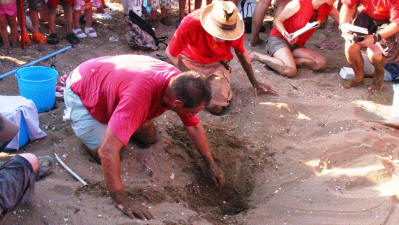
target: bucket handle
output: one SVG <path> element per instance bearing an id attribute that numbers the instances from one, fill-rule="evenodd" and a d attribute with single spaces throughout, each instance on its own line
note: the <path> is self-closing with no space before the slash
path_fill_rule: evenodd
<path id="1" fill-rule="evenodd" d="M 51 68 L 56 70 L 56 66 L 53 64 L 50 65 Z"/>

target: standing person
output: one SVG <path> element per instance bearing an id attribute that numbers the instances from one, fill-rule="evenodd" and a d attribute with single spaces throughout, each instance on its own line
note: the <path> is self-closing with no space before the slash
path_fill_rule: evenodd
<path id="1" fill-rule="evenodd" d="M 82 141 L 91 155 L 101 163 L 106 183 L 117 208 L 130 217 L 136 216 L 142 219 L 149 219 L 153 217 L 146 207 L 141 204 L 129 202 L 120 177 L 120 157 L 119 153 L 123 146 L 127 145 L 131 136 L 146 144 L 154 143 L 157 139 L 156 129 L 151 120 L 167 110 L 176 112 L 184 124 L 189 135 L 207 163 L 211 176 L 217 187 L 222 188 L 224 184 L 224 174 L 214 161 L 203 126 L 196 114 L 208 104 L 211 97 L 208 82 L 196 72 L 188 72 L 182 73 L 175 67 L 165 62 L 147 56 L 137 55 L 118 55 L 101 57 L 84 62 L 73 71 L 67 81 L 64 97 L 66 108 L 70 111 L 71 125 L 74 132 Z"/>
<path id="2" fill-rule="evenodd" d="M 345 54 L 348 62 L 355 72 L 355 79 L 350 81 L 344 81 L 341 85 L 345 88 L 350 88 L 363 84 L 364 78 L 364 69 L 363 71 L 364 62 L 360 50 L 363 48 L 367 48 L 367 54 L 375 69 L 374 80 L 373 86 L 369 87 L 369 92 L 382 91 L 384 82 L 384 67 L 386 63 L 386 59 L 377 43 L 383 39 L 386 39 L 399 32 L 399 2 L 388 0 L 383 1 L 377 0 L 372 0 L 368 1 L 362 0 L 342 0 L 343 4 L 340 13 L 340 26 L 342 33 L 346 33 L 350 32 L 345 24 L 347 24 L 351 22 L 358 8 L 358 3 L 360 2 L 360 12 L 353 22 L 354 25 L 367 28 L 369 34 L 364 36 L 363 41 L 357 42 L 349 40 L 346 40 L 345 45 Z M 377 31 L 378 27 L 384 24 L 388 24 L 384 29 Z"/>
<path id="3" fill-rule="evenodd" d="M 25 40 L 29 38 L 33 40 L 34 41 L 39 44 L 43 44 L 47 43 L 47 39 L 46 38 L 39 30 L 39 12 L 43 11 L 45 7 L 45 3 L 44 0 L 28 0 L 29 12 L 29 16 L 31 20 L 32 24 L 32 33 L 30 37 L 26 35 Z"/>
<path id="4" fill-rule="evenodd" d="M 102 3 L 98 0 L 76 0 L 75 3 L 73 16 L 74 24 L 74 28 L 73 33 L 79 38 L 84 38 L 88 36 L 91 37 L 97 37 L 97 34 L 95 30 L 92 26 L 93 12 L 92 7 L 100 8 Z M 85 22 L 85 26 L 84 33 L 82 30 L 80 26 L 80 21 L 81 11 L 84 10 Z"/>
<path id="5" fill-rule="evenodd" d="M 236 54 L 252 85 L 258 93 L 264 93 L 277 94 L 274 89 L 257 81 L 254 74 L 247 51 L 244 46 L 244 23 L 234 3 L 227 1 L 220 1 L 209 5 L 203 9 L 198 9 L 185 17 L 170 41 L 168 46 L 165 51 L 166 55 L 173 64 L 182 70 L 193 70 L 204 74 L 210 82 L 212 89 L 212 100 L 207 110 L 214 114 L 221 114 L 225 108 L 229 105 L 233 95 L 232 94 L 230 83 L 230 76 L 231 70 L 229 63 L 233 56 L 230 48 L 234 48 Z"/>
<path id="6" fill-rule="evenodd" d="M 333 6 L 334 0 L 293 0 L 288 3 L 276 17 L 274 21 L 274 26 L 270 33 L 266 46 L 267 55 L 259 53 L 253 52 L 250 53 L 251 60 L 256 60 L 264 63 L 282 75 L 291 78 L 297 76 L 297 66 L 306 66 L 313 70 L 318 71 L 325 69 L 327 65 L 327 59 L 319 53 L 305 47 L 304 45 L 317 29 L 316 27 L 302 34 L 296 38 L 292 38 L 292 33 L 300 29 L 310 22 L 318 22 L 320 25 L 330 14 L 337 22 L 339 19 L 339 13 Z"/>
<path id="7" fill-rule="evenodd" d="M 39 158 L 30 153 L 25 153 L 16 155 L 0 166 L 0 222 L 6 213 L 11 211 L 18 206 L 28 201 L 33 193 L 35 185 L 35 181 L 42 179 L 52 173 L 53 167 L 53 159 L 48 156 Z M 7 146 L 7 143 L 15 136 L 16 136 L 19 130 L 18 126 L 13 123 L 8 119 L 4 117 L 0 113 L 0 152 Z"/>
<path id="8" fill-rule="evenodd" d="M 65 22 L 66 22 L 66 32 L 67 30 L 66 38 L 68 42 L 72 44 L 76 44 L 80 42 L 78 38 L 73 31 L 73 5 L 75 0 L 48 0 L 47 5 L 48 11 L 48 15 L 49 35 L 47 38 L 47 42 L 50 44 L 58 44 L 59 40 L 58 36 L 56 32 L 56 28 L 55 24 L 57 7 L 59 3 L 59 1 L 63 1 L 60 3 L 63 5 Z"/>
<path id="9" fill-rule="evenodd" d="M 157 27 L 158 13 L 157 11 L 159 7 L 161 10 L 161 17 L 160 21 L 163 25 L 167 26 L 171 26 L 172 24 L 168 16 L 169 10 L 171 6 L 171 0 L 150 0 L 151 13 L 150 17 L 149 22 L 152 26 L 153 27 Z"/>
<path id="10" fill-rule="evenodd" d="M 10 46 L 10 40 L 8 36 L 7 26 L 10 26 L 11 36 L 11 43 L 14 48 L 18 45 L 18 32 L 17 13 L 17 9 L 16 0 L 0 0 L 0 35 L 2 39 L 4 48 L 9 48 Z"/>

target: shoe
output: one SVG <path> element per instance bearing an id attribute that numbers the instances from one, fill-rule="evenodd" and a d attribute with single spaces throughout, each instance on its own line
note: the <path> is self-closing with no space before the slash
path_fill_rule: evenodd
<path id="1" fill-rule="evenodd" d="M 160 21 L 163 25 L 167 26 L 171 26 L 172 24 L 172 22 L 167 18 L 169 17 L 164 17 L 166 18 L 162 18 Z"/>
<path id="2" fill-rule="evenodd" d="M 44 178 L 53 173 L 54 167 L 54 161 L 52 157 L 48 156 L 43 156 L 45 157 L 39 157 L 39 167 L 38 172 L 36 176 L 35 180 L 38 181 Z"/>
<path id="3" fill-rule="evenodd" d="M 29 35 L 27 34 L 23 34 L 24 39 L 24 43 L 26 46 L 30 46 L 31 44 L 31 40 Z M 20 38 L 20 43 L 21 41 L 22 37 L 21 39 L 22 35 Z"/>
<path id="4" fill-rule="evenodd" d="M 47 38 L 47 43 L 50 44 L 58 44 L 59 42 L 59 41 L 58 37 L 56 33 L 54 33 L 50 34 Z"/>
<path id="5" fill-rule="evenodd" d="M 31 35 L 32 41 L 33 39 L 36 43 L 40 44 L 44 44 L 47 43 L 47 39 L 39 32 L 35 33 Z"/>
<path id="6" fill-rule="evenodd" d="M 70 32 L 72 33 L 67 33 L 66 38 L 67 39 L 69 43 L 74 44 L 78 44 L 80 42 L 79 38 L 74 34 L 76 33 Z"/>
<path id="7" fill-rule="evenodd" d="M 97 34 L 94 28 L 92 27 L 86 27 L 85 29 L 85 33 L 88 34 L 86 35 L 92 38 L 98 37 L 97 36 Z"/>
<path id="8" fill-rule="evenodd" d="M 76 36 L 78 38 L 83 39 L 81 38 L 86 38 L 87 36 L 82 30 L 81 28 L 77 28 L 79 29 L 74 29 L 73 32 Z"/>

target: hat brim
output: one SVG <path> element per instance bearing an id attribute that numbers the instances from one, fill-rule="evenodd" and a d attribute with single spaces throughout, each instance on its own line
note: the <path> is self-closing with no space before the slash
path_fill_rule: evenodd
<path id="1" fill-rule="evenodd" d="M 239 38 L 243 35 L 244 31 L 244 23 L 240 13 L 237 12 L 237 24 L 234 30 L 224 30 L 219 27 L 214 23 L 212 21 L 211 14 L 210 14 L 215 4 L 214 3 L 209 5 L 201 12 L 200 19 L 200 21 L 203 28 L 211 35 L 220 39 L 225 40 L 235 40 Z"/>

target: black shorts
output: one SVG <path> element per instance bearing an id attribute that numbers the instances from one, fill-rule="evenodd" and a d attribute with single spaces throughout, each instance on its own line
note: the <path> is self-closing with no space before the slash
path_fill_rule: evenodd
<path id="1" fill-rule="evenodd" d="M 286 47 L 290 48 L 291 51 L 295 51 L 294 50 L 299 47 L 296 45 L 291 45 L 283 38 L 279 36 L 269 36 L 266 42 L 266 52 L 268 55 L 273 56 L 278 50 L 283 48 Z"/>
<path id="2" fill-rule="evenodd" d="M 34 190 L 35 176 L 31 165 L 26 159 L 18 155 L 13 157 L 5 163 L 0 167 L 0 219 L 8 212 L 13 209 L 18 205 L 27 202 L 32 194 Z"/>
<path id="3" fill-rule="evenodd" d="M 388 20 L 380 21 L 374 19 L 363 12 L 359 14 L 358 15 L 354 21 L 354 23 L 353 24 L 360 27 L 367 28 L 369 33 L 370 34 L 371 34 L 375 33 L 378 29 L 378 27 L 384 24 L 390 23 Z"/>

